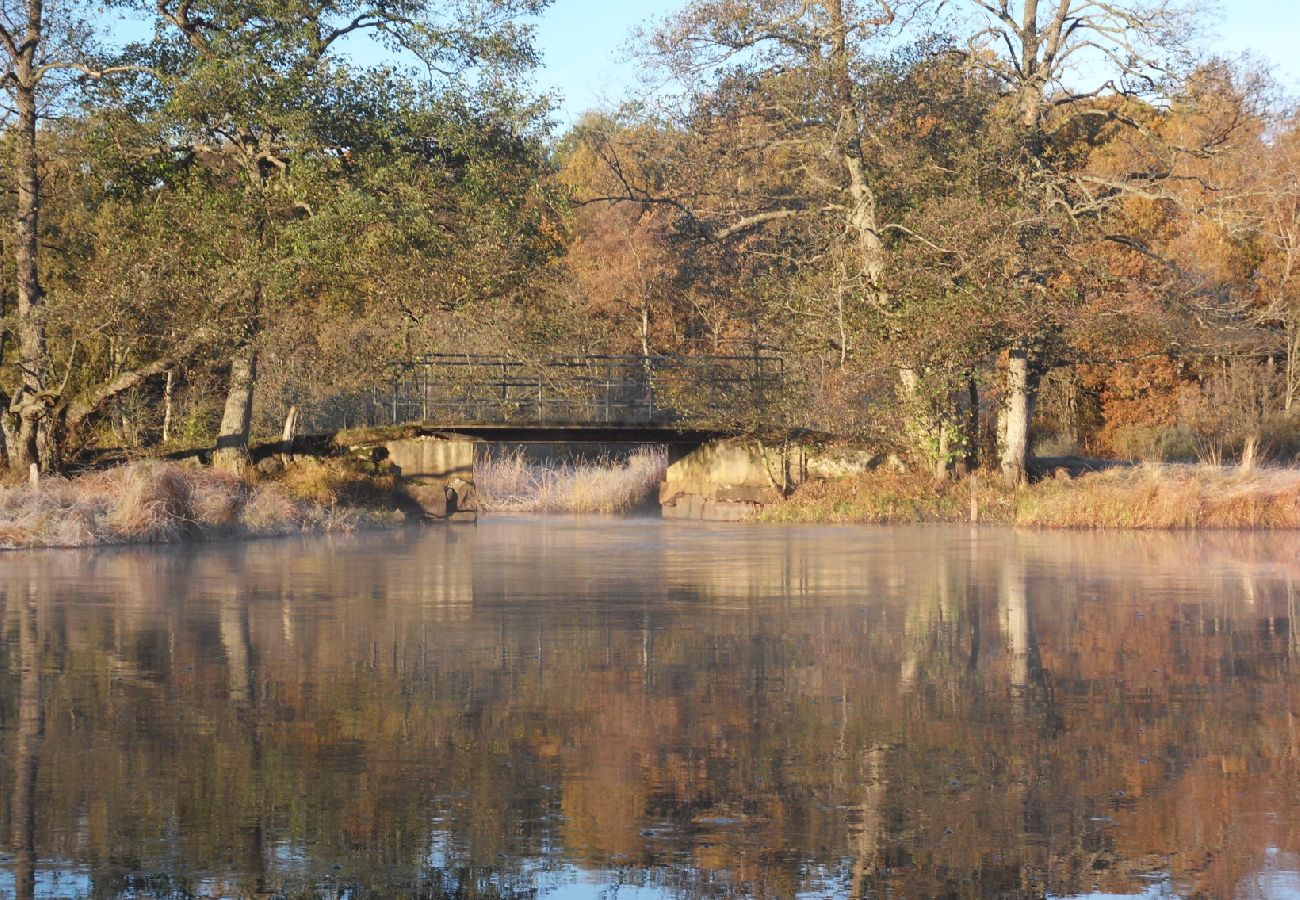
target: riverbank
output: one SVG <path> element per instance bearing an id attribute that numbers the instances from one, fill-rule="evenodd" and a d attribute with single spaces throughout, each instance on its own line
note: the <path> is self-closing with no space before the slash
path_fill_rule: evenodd
<path id="1" fill-rule="evenodd" d="M 0 549 L 178 542 L 352 531 L 400 526 L 419 517 L 419 510 L 393 476 L 350 460 L 303 460 L 270 477 L 255 471 L 242 478 L 191 465 L 149 460 L 70 478 L 46 478 L 37 485 L 0 487 Z M 982 477 L 937 483 L 924 474 L 875 471 L 851 477 L 811 481 L 758 515 L 760 523 L 905 524 L 970 522 L 973 504 L 982 523 L 1049 529 L 1300 529 L 1300 469 L 1148 465 L 1043 480 L 1022 490 L 1007 489 L 998 478 Z M 625 459 L 536 465 L 517 454 L 483 461 L 477 473 L 482 511 L 492 513 L 626 513 L 649 509 L 666 465 L 666 454 L 648 450 Z"/>
<path id="2" fill-rule="evenodd" d="M 295 464 L 272 478 L 254 472 L 243 478 L 200 467 L 160 461 L 139 462 L 69 478 L 45 478 L 36 485 L 0 487 L 0 548 L 79 547 L 133 543 L 162 543 L 350 531 L 397 526 L 409 520 L 409 500 L 390 475 L 366 473 L 343 459 Z"/>
<path id="3" fill-rule="evenodd" d="M 1083 474 L 1074 478 L 1047 478 L 1021 490 L 1008 489 L 996 476 L 937 483 L 925 474 L 876 471 L 857 476 L 809 483 L 759 514 L 760 521 L 792 523 L 885 524 L 969 522 L 972 489 L 980 522 L 1035 528 L 1092 529 L 1300 528 L 1300 469 L 1247 468 L 1200 465 L 1144 465 Z"/>
<path id="4" fill-rule="evenodd" d="M 136 462 L 67 478 L 49 477 L 37 483 L 0 487 L 0 549 L 61 548 L 265 537 L 307 533 L 340 533 L 396 527 L 421 518 L 423 512 L 394 476 L 349 458 L 320 459 L 302 458 L 272 476 L 253 470 L 242 478 L 199 466 L 158 460 Z M 623 514 L 650 510 L 667 465 L 667 454 L 661 447 L 634 452 L 625 459 L 604 458 L 582 462 L 532 463 L 520 452 L 485 459 L 477 466 L 481 511 L 493 513 L 590 513 Z"/>

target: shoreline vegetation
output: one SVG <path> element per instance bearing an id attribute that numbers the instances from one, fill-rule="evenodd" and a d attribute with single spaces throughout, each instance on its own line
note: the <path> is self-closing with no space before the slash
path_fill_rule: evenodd
<path id="1" fill-rule="evenodd" d="M 70 548 L 143 543 L 165 543 L 279 536 L 306 533 L 347 533 L 361 529 L 397 526 L 409 520 L 409 505 L 400 486 L 390 475 L 372 474 L 345 460 L 296 462 L 277 477 L 265 477 L 252 470 L 243 477 L 204 467 L 147 459 L 67 478 L 42 478 L 39 483 L 0 487 L 0 549 Z"/>
<path id="2" fill-rule="evenodd" d="M 626 514 L 655 509 L 659 486 L 664 480 L 668 465 L 667 450 L 662 447 L 646 447 L 632 452 L 624 458 L 605 455 L 592 459 L 532 462 L 524 451 L 516 449 L 488 456 L 475 464 L 475 482 L 482 511 L 489 514 L 573 513 L 584 514 Z"/>
<path id="3" fill-rule="evenodd" d="M 266 537 L 396 527 L 418 519 L 401 484 L 391 475 L 345 459 L 299 460 L 273 477 L 255 471 L 244 478 L 201 467 L 162 461 L 139 461 L 74 477 L 42 479 L 38 484 L 0 487 L 0 549 L 64 548 Z M 1025 528 L 1093 530 L 1300 529 L 1300 468 L 1148 464 L 1068 476 L 1057 474 L 1016 490 L 992 475 L 938 482 L 925 473 L 878 470 L 858 475 L 809 482 L 757 515 L 756 522 L 798 524 L 895 524 L 962 523 L 972 521 L 972 488 L 980 523 Z M 487 514 L 591 514 L 626 515 L 652 511 L 667 465 L 667 453 L 652 447 L 621 457 L 536 462 L 517 450 L 491 456 L 477 463 L 476 480 L 482 511 Z"/>
<path id="4" fill-rule="evenodd" d="M 300 458 L 271 476 L 250 467 L 243 477 L 195 464 L 158 460 L 135 461 L 70 477 L 47 477 L 34 484 L 0 486 L 0 550 L 91 547 L 130 544 L 194 542 L 392 528 L 420 520 L 422 511 L 392 474 L 349 457 Z M 533 462 L 520 450 L 489 456 L 476 466 L 481 511 L 491 514 L 564 513 L 593 514 L 628 514 L 652 510 L 668 462 L 665 448 L 638 449 L 624 458 L 605 456 L 589 460 Z"/>
<path id="5" fill-rule="evenodd" d="M 938 482 L 924 473 L 901 473 L 879 470 L 857 476 L 808 483 L 759 515 L 759 521 L 786 523 L 887 524 L 955 523 L 972 521 L 972 489 L 979 522 L 1027 528 L 1093 530 L 1271 529 L 1300 528 L 1300 469 L 1198 464 L 1147 463 L 1070 476 L 1047 477 L 1018 489 L 1008 487 L 996 474 Z"/>
<path id="6" fill-rule="evenodd" d="M 1265 449 L 1284 461 L 1300 452 L 1300 103 L 1259 61 L 1203 53 L 1195 0 L 1056 0 L 1052 3 L 917 2 L 918 31 L 886 0 L 689 0 L 638 31 L 630 54 L 651 78 L 594 108 L 556 115 L 561 98 L 537 90 L 536 21 L 553 0 L 228 2 L 181 0 L 112 4 L 120 22 L 89 0 L 13 4 L 0 38 L 8 112 L 0 161 L 7 224 L 0 227 L 0 479 L 41 478 L 39 486 L 6 490 L 0 545 L 71 545 L 356 528 L 424 515 L 470 518 L 474 501 L 407 462 L 410 487 L 382 484 L 381 459 L 357 473 L 248 473 L 270 453 L 254 437 L 324 455 L 346 452 L 346 433 L 499 426 L 494 442 L 523 425 L 672 426 L 704 435 L 862 442 L 923 474 L 809 486 L 763 512 L 774 521 L 966 521 L 969 485 L 946 480 L 979 461 L 984 521 L 1067 527 L 1275 527 L 1298 524 L 1287 476 L 1171 469 L 1032 484 L 1036 454 L 1219 461 Z M 604 464 L 542 454 L 489 461 L 486 512 L 616 513 L 653 508 L 655 466 L 630 464 L 620 441 Z M 671 514 L 745 518 L 799 478 L 751 466 L 747 483 L 667 495 Z M 106 464 L 195 453 L 236 480 L 145 465 L 107 474 Z M 681 82 L 668 115 L 651 84 Z M 377 38 L 391 58 L 349 49 Z"/>

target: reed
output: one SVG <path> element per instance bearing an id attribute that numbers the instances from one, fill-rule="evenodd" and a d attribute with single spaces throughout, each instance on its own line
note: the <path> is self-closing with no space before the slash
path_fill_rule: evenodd
<path id="1" fill-rule="evenodd" d="M 764 510 L 759 519 L 778 522 L 840 523 L 906 523 L 971 521 L 971 489 L 976 490 L 980 521 L 1028 527 L 1074 529 L 1182 529 L 1205 528 L 1240 529 L 1300 528 L 1300 469 L 1266 468 L 1253 461 L 1240 466 L 1147 464 L 1086 474 L 1076 478 L 1049 478 L 1017 491 L 1006 488 L 997 476 L 936 483 L 925 474 L 882 472 L 806 484 L 785 500 Z"/>
<path id="2" fill-rule="evenodd" d="M 481 509 L 490 513 L 627 513 L 646 506 L 653 501 L 667 470 L 667 453 L 662 447 L 635 451 L 625 461 L 605 456 L 586 462 L 532 462 L 519 450 L 491 456 L 475 463 L 475 478 Z"/>
<path id="3" fill-rule="evenodd" d="M 1256 464 L 1233 466 L 1152 464 L 1128 469 L 1117 469 L 1085 475 L 1073 481 L 1046 481 L 1023 493 L 1017 509 L 1016 524 L 1029 527 L 1093 529 L 1300 528 L 1300 469 L 1263 468 Z"/>

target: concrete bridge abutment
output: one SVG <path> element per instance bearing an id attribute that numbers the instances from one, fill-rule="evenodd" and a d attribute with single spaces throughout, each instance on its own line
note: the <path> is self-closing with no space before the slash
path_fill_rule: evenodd
<path id="1" fill-rule="evenodd" d="M 879 455 L 867 450 L 846 448 L 824 448 L 796 441 L 765 442 L 757 439 L 739 438 L 708 442 L 671 461 L 660 489 L 660 503 L 664 518 L 712 521 L 744 521 L 754 518 L 766 507 L 781 500 L 808 479 L 836 477 L 868 470 L 879 463 Z"/>
<path id="2" fill-rule="evenodd" d="M 799 459 L 792 459 L 786 446 L 770 447 L 756 440 L 724 440 L 705 444 L 670 463 L 659 493 L 663 518 L 714 521 L 743 521 L 753 518 L 766 506 L 783 498 L 792 488 L 791 467 L 795 469 L 794 478 L 798 478 Z"/>
<path id="3" fill-rule="evenodd" d="M 438 434 L 391 440 L 383 444 L 387 461 L 407 492 L 418 505 L 427 519 L 459 523 L 476 522 L 478 515 L 478 499 L 474 476 L 475 447 L 480 441 L 475 438 L 452 434 Z"/>

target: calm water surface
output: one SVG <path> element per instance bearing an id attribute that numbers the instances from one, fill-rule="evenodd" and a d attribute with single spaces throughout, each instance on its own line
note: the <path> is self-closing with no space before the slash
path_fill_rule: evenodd
<path id="1" fill-rule="evenodd" d="M 175 548 L 3 555 L 0 573 L 0 896 L 33 897 L 979 897 L 1300 897 L 1300 535 L 1071 535 L 960 528 L 791 528 L 587 520 L 519 521 L 389 534 Z"/>

